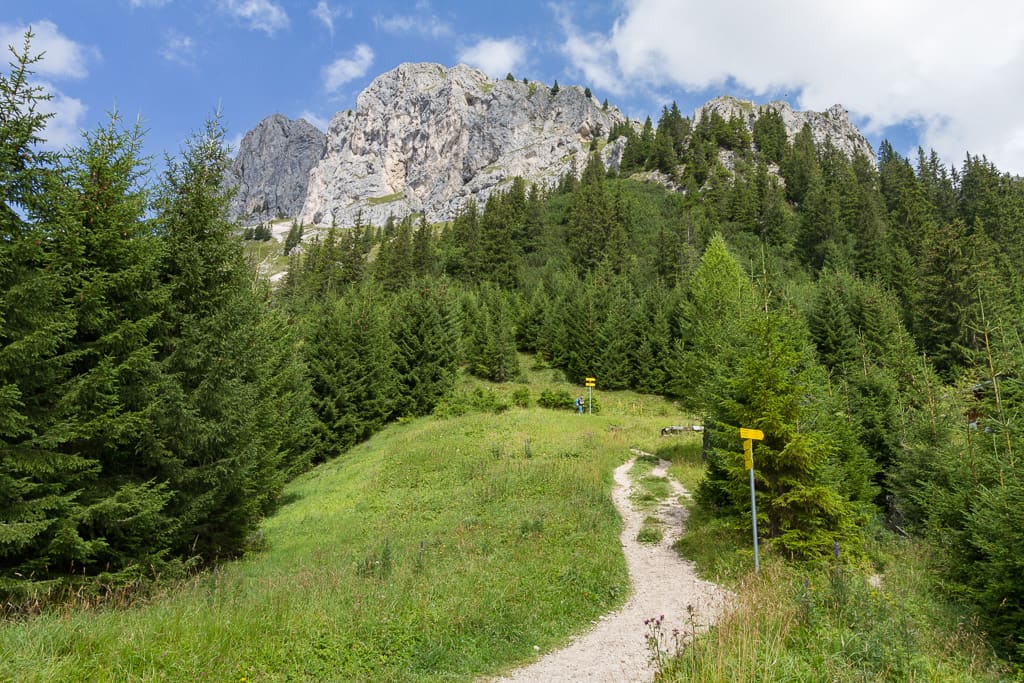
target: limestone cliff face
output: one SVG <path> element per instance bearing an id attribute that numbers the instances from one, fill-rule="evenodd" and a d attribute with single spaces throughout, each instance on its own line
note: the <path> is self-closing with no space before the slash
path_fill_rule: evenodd
<path id="1" fill-rule="evenodd" d="M 358 98 L 356 110 L 337 113 L 329 125 L 325 155 L 309 173 L 307 194 L 298 219 L 308 224 L 351 225 L 360 211 L 364 222 L 380 225 L 391 215 L 398 217 L 421 211 L 430 222 L 449 220 L 472 198 L 481 206 L 490 194 L 517 175 L 539 183 L 554 182 L 568 171 L 581 172 L 594 139 L 603 142 L 612 126 L 625 119 L 615 107 L 607 110 L 577 87 L 564 87 L 555 93 L 543 83 L 491 79 L 481 71 L 462 65 L 451 68 L 422 64 L 403 64 L 375 79 Z M 617 166 L 622 146 L 610 144 L 603 151 L 607 165 Z"/>
<path id="2" fill-rule="evenodd" d="M 787 102 L 777 101 L 761 105 L 727 96 L 712 99 L 694 112 L 694 123 L 699 122 L 701 118 L 714 112 L 726 120 L 735 117 L 743 118 L 751 131 L 755 121 L 764 112 L 773 110 L 779 113 L 786 128 L 788 138 L 791 143 L 806 123 L 810 126 L 815 145 L 820 149 L 828 139 L 836 149 L 851 158 L 858 153 L 863 154 L 874 163 L 876 159 L 875 153 L 870 144 L 855 125 L 850 121 L 848 112 L 838 103 L 823 112 L 795 111 Z"/>
<path id="3" fill-rule="evenodd" d="M 323 157 L 326 140 L 325 134 L 303 119 L 290 120 L 278 113 L 266 118 L 244 136 L 225 182 L 237 188 L 230 207 L 230 214 L 245 223 L 259 222 L 279 216 L 296 216 L 306 199 L 309 171 Z"/>
<path id="4" fill-rule="evenodd" d="M 567 172 L 581 173 L 591 148 L 599 148 L 606 167 L 618 169 L 625 138 L 606 143 L 608 132 L 625 118 L 616 107 L 604 108 L 576 85 L 553 90 L 542 83 L 491 79 L 482 72 L 463 65 L 452 67 L 405 63 L 375 79 L 358 98 L 356 109 L 335 114 L 325 135 L 303 120 L 291 121 L 277 114 L 267 118 L 245 136 L 227 181 L 239 188 L 230 208 L 233 216 L 248 224 L 281 215 L 296 217 L 305 224 L 350 226 L 361 212 L 363 222 L 381 226 L 391 214 L 398 219 L 415 212 L 422 212 L 430 222 L 450 220 L 473 198 L 481 207 L 490 195 L 517 176 L 542 185 L 555 183 Z M 810 125 L 816 145 L 823 145 L 826 139 L 849 157 L 861 152 L 874 162 L 876 154 L 839 104 L 823 112 L 799 112 L 783 101 L 760 105 L 723 96 L 707 103 L 693 114 L 695 122 L 715 111 L 724 118 L 741 117 L 750 128 L 761 114 L 771 109 L 780 113 L 791 141 L 806 123 Z M 729 151 L 722 151 L 724 165 L 730 169 Z"/>

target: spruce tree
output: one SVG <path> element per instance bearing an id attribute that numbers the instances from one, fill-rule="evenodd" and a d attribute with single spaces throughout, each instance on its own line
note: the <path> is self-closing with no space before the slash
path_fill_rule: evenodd
<path id="1" fill-rule="evenodd" d="M 597 153 L 592 153 L 573 197 L 569 221 L 566 231 L 566 241 L 573 264 L 583 273 L 590 271 L 602 260 L 610 237 L 615 229 L 616 217 L 612 199 L 609 195 L 603 164 Z"/>
<path id="2" fill-rule="evenodd" d="M 83 509 L 76 492 L 95 481 L 97 466 L 85 457 L 60 451 L 69 430 L 57 412 L 72 360 L 64 351 L 74 331 L 73 313 L 64 298 L 66 283 L 55 248 L 54 196 L 49 193 L 59 186 L 57 155 L 40 149 L 43 130 L 50 115 L 40 113 L 40 106 L 47 98 L 40 87 L 31 85 L 32 68 L 41 59 L 30 55 L 31 32 L 27 33 L 22 51 L 14 51 L 9 73 L 0 73 L 0 523 L 5 531 L 0 536 L 0 589 L 9 604 L 21 599 L 16 587 L 27 580 L 46 579 L 49 567 L 65 569 L 86 563 L 95 555 L 96 544 L 82 537 L 78 525 Z"/>
<path id="3" fill-rule="evenodd" d="M 369 282 L 350 291 L 337 301 L 329 302 L 311 314 L 304 351 L 312 382 L 315 410 L 319 420 L 318 432 L 321 442 L 321 457 L 333 458 L 380 430 L 394 415 L 402 413 L 399 398 L 400 378 L 395 369 L 396 350 L 389 326 L 390 304 Z"/>
<path id="4" fill-rule="evenodd" d="M 729 251 L 725 241 L 720 234 L 714 234 L 690 283 L 690 295 L 685 314 L 685 334 L 677 340 L 673 354 L 672 369 L 672 393 L 682 398 L 689 408 L 700 411 L 706 410 L 729 367 L 735 362 L 735 353 L 740 340 L 740 323 L 751 311 L 750 284 L 748 278 Z"/>
<path id="5" fill-rule="evenodd" d="M 288 474 L 309 457 L 307 440 L 312 424 L 302 398 L 308 387 L 300 370 L 294 344 L 278 321 L 265 319 L 261 293 L 251 287 L 238 240 L 232 237 L 233 225 L 225 218 L 228 198 L 223 191 L 223 175 L 229 163 L 222 128 L 216 119 L 209 121 L 204 131 L 189 140 L 179 159 L 169 159 L 160 190 L 156 228 L 166 243 L 161 271 L 169 291 L 161 363 L 167 381 L 162 402 L 156 407 L 157 429 L 167 462 L 166 477 L 176 494 L 169 505 L 179 521 L 176 551 L 197 554 L 207 561 L 238 552 L 259 520 L 274 504 Z M 288 432 L 281 429 L 283 419 L 291 419 Z M 295 411 L 307 416 L 296 420 Z"/>
<path id="6" fill-rule="evenodd" d="M 449 283 L 442 281 L 420 280 L 412 287 L 400 293 L 393 304 L 391 335 L 394 342 L 392 365 L 396 371 L 400 398 L 395 413 L 406 416 L 417 416 L 429 414 L 440 399 L 444 398 L 453 389 L 458 369 L 458 343 L 460 332 L 456 310 Z"/>
<path id="7" fill-rule="evenodd" d="M 139 156 L 142 142 L 140 127 L 123 128 L 115 113 L 108 124 L 86 135 L 82 146 L 71 151 L 66 173 L 67 190 L 58 209 L 62 235 L 61 267 L 67 270 L 66 295 L 73 311 L 76 330 L 67 343 L 72 362 L 60 405 L 61 418 L 71 427 L 62 451 L 90 459 L 99 468 L 96 485 L 83 488 L 78 498 L 86 506 L 82 534 L 102 545 L 85 570 L 115 570 L 138 564 L 153 564 L 167 552 L 178 523 L 165 509 L 172 494 L 165 477 L 169 462 L 154 425 L 159 416 L 156 411 L 166 392 L 158 357 L 165 334 L 163 313 L 168 304 L 168 288 L 158 279 L 162 244 L 144 217 L 149 202 L 141 182 L 146 169 Z"/>
<path id="8" fill-rule="evenodd" d="M 770 310 L 744 321 L 744 336 L 749 342 L 741 350 L 729 375 L 715 391 L 710 422 L 716 447 L 707 475 L 698 492 L 702 501 L 724 506 L 739 515 L 750 500 L 737 427 L 752 427 L 764 431 L 765 439 L 756 443 L 754 456 L 759 516 L 765 516 L 758 529 L 783 552 L 794 557 L 820 557 L 830 553 L 836 540 L 848 548 L 859 548 L 859 526 L 865 522 L 866 504 L 875 493 L 870 485 L 873 468 L 843 422 L 831 417 L 836 408 L 819 388 L 822 378 L 810 356 L 799 318 Z"/>
<path id="9" fill-rule="evenodd" d="M 520 372 L 514 339 L 513 316 L 504 292 L 486 282 L 475 296 L 467 300 L 468 308 L 466 320 L 466 361 L 470 371 L 478 377 L 498 382 L 512 381 Z"/>

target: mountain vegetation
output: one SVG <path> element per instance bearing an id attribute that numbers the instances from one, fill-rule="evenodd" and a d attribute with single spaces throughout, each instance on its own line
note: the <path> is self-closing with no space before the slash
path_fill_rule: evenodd
<path id="1" fill-rule="evenodd" d="M 480 207 L 470 201 L 449 224 L 431 225 L 417 216 L 395 216 L 384 224 L 331 229 L 292 245 L 287 278 L 273 291 L 245 263 L 240 232 L 228 219 L 223 179 L 229 156 L 216 117 L 194 137 L 150 190 L 138 131 L 116 117 L 62 154 L 40 151 L 42 95 L 29 78 L 34 63 L 27 44 L 0 83 L 0 591 L 10 611 L 28 610 L 76 591 L 143 590 L 155 575 L 179 575 L 253 549 L 258 523 L 277 506 L 285 483 L 315 463 L 339 458 L 390 423 L 488 400 L 454 391 L 459 370 L 496 383 L 514 380 L 524 372 L 521 351 L 577 385 L 594 376 L 601 388 L 663 395 L 703 420 L 708 432 L 705 473 L 697 492 L 699 511 L 726 532 L 749 528 L 749 491 L 737 427 L 763 430 L 755 451 L 758 521 L 766 552 L 800 566 L 826 566 L 840 553 L 850 565 L 869 565 L 868 541 L 877 533 L 922 539 L 948 596 L 973 607 L 994 648 L 1008 659 L 1024 660 L 1024 509 L 1021 312 L 1024 298 L 1024 183 L 980 156 L 946 168 L 932 151 L 908 160 L 883 142 L 876 162 L 815 143 L 808 128 L 789 141 L 778 119 L 765 115 L 751 128 L 713 114 L 695 123 L 666 107 L 656 125 L 613 130 L 628 139 L 619 173 L 608 174 L 595 152 L 584 172 L 548 189 L 513 180 Z M 632 176 L 658 170 L 684 191 L 672 192 Z"/>

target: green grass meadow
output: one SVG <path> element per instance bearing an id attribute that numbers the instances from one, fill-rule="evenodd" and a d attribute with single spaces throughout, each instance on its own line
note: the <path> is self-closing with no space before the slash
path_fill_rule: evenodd
<path id="1" fill-rule="evenodd" d="M 600 412 L 594 415 L 532 407 L 543 390 L 579 392 L 550 370 L 529 370 L 522 382 L 494 385 L 464 377 L 449 415 L 473 404 L 497 411 L 424 418 L 393 425 L 367 442 L 294 480 L 286 489 L 280 509 L 263 524 L 250 555 L 128 606 L 66 607 L 0 624 L 0 681 L 466 681 L 500 673 L 563 644 L 600 615 L 623 604 L 630 590 L 619 538 L 621 523 L 611 501 L 612 472 L 636 447 L 656 456 L 639 458 L 631 475 L 639 487 L 633 500 L 648 516 L 638 540 L 656 543 L 664 531 L 652 511 L 669 487 L 649 473 L 659 457 L 671 461 L 669 473 L 693 492 L 704 473 L 699 433 L 660 437 L 661 427 L 687 420 L 665 400 L 628 393 L 599 392 Z M 684 498 L 690 509 L 689 529 L 676 547 L 696 563 L 700 574 L 737 592 L 733 608 L 691 647 L 663 640 L 658 681 L 1003 681 L 1013 676 L 985 645 L 971 616 L 942 598 L 923 546 L 877 531 L 869 549 L 870 567 L 802 567 L 787 564 L 762 545 L 762 574 L 754 576 L 749 530 L 734 520 L 716 518 Z"/>
<path id="2" fill-rule="evenodd" d="M 136 681 L 465 680 L 500 672 L 559 645 L 628 597 L 627 574 L 618 539 L 621 523 L 610 499 L 613 469 L 630 457 L 630 446 L 653 450 L 673 408 L 661 400 L 629 394 L 603 394 L 600 416 L 535 408 L 512 408 L 500 413 L 472 413 L 455 418 L 430 417 L 392 426 L 361 446 L 295 480 L 287 487 L 281 509 L 263 525 L 258 551 L 130 608 L 64 609 L 5 624 L 0 630 L 0 681 Z M 531 373 L 533 396 L 547 384 L 542 373 Z M 486 386 L 487 392 L 510 393 L 517 385 Z"/>

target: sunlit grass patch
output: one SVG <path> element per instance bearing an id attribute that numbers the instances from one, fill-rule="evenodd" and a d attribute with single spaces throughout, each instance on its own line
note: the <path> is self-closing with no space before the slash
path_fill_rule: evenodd
<path id="1" fill-rule="evenodd" d="M 621 605 L 629 590 L 619 538 L 621 522 L 610 499 L 613 469 L 630 457 L 630 447 L 654 450 L 661 420 L 651 397 L 604 393 L 602 415 L 583 415 L 532 407 L 543 386 L 575 388 L 544 370 L 539 384 L 528 371 L 524 382 L 498 385 L 467 379 L 459 386 L 463 395 L 492 394 L 508 406 L 499 413 L 469 411 L 459 416 L 424 418 L 390 426 L 368 442 L 298 478 L 287 487 L 280 509 L 262 527 L 264 549 L 172 589 L 165 595 L 131 609 L 46 614 L 0 628 L 0 680 L 37 681 L 186 680 L 468 680 L 505 669 L 563 643 L 598 616 Z M 524 401 L 523 388 L 535 399 Z"/>

